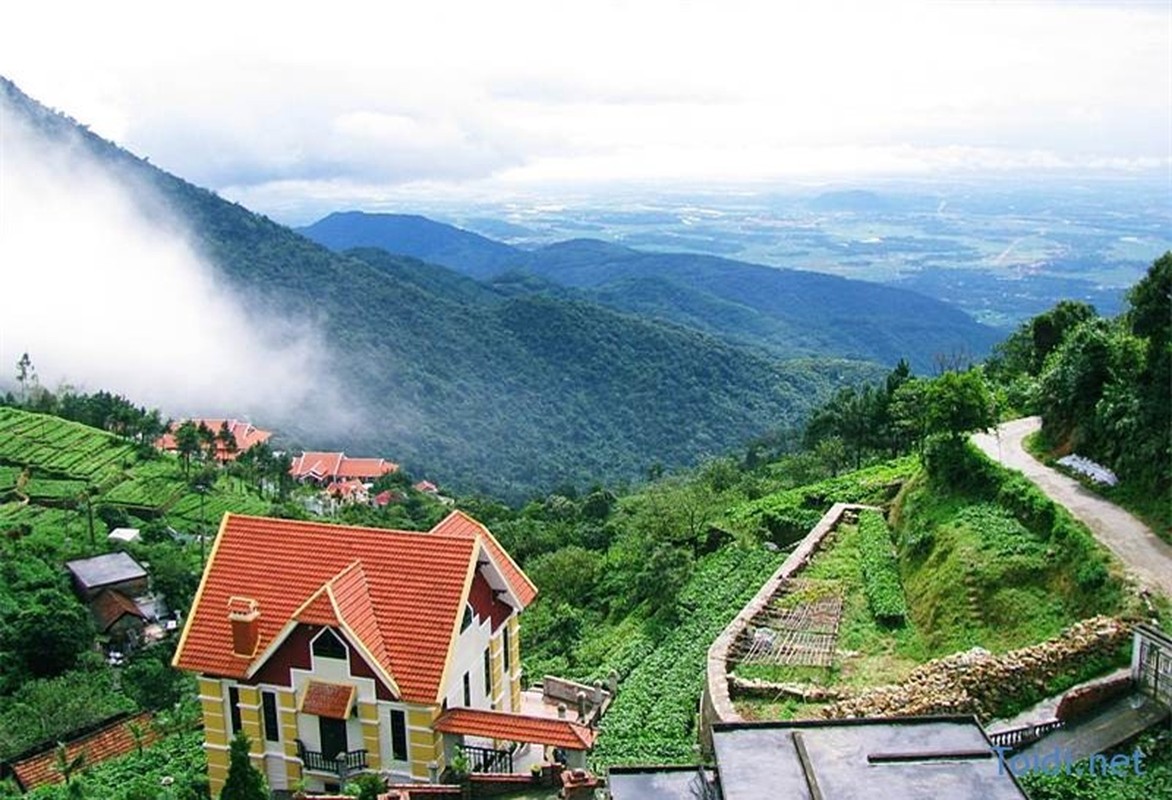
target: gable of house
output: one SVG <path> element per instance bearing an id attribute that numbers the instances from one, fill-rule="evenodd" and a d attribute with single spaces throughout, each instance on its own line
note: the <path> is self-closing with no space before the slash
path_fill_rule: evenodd
<path id="1" fill-rule="evenodd" d="M 448 529 L 445 533 L 400 531 L 230 515 L 224 519 L 174 660 L 177 667 L 213 676 L 251 680 L 302 625 L 337 626 L 354 645 L 387 688 L 408 702 L 438 703 L 450 653 L 474 585 L 483 615 L 497 623 L 531 603 L 536 590 L 489 535 L 474 528 Z M 250 653 L 236 654 L 229 606 L 247 599 L 257 611 L 248 624 L 255 639 Z"/>

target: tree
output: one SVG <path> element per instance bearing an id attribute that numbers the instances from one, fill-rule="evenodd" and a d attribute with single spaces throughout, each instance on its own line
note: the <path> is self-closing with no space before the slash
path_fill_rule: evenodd
<path id="1" fill-rule="evenodd" d="M 9 629 L 0 649 L 9 652 L 33 677 L 49 677 L 57 675 L 75 666 L 81 654 L 90 649 L 95 635 L 94 627 L 90 614 L 73 596 L 58 589 L 40 589 L 25 598 Z"/>
<path id="2" fill-rule="evenodd" d="M 1094 306 L 1078 301 L 1062 300 L 1052 309 L 1034 318 L 1030 324 L 1030 330 L 1033 348 L 1033 358 L 1032 371 L 1035 375 L 1040 373 L 1047 358 L 1066 339 L 1068 334 L 1084 322 L 1097 316 Z"/>
<path id="3" fill-rule="evenodd" d="M 955 440 L 963 440 L 970 432 L 987 429 L 995 423 L 993 399 L 980 370 L 971 369 L 965 372 L 948 372 L 932 380 L 927 387 L 926 427 L 927 433 Z"/>
<path id="4" fill-rule="evenodd" d="M 191 457 L 199 453 L 201 442 L 198 427 L 190 420 L 185 420 L 175 429 L 174 436 L 176 444 L 176 449 L 180 457 L 185 478 L 189 476 Z"/>
<path id="5" fill-rule="evenodd" d="M 233 738 L 230 744 L 229 765 L 227 777 L 220 795 L 220 800 L 268 800 L 269 794 L 262 774 L 252 764 L 249 756 L 250 740 L 243 731 L 239 731 Z"/>
<path id="6" fill-rule="evenodd" d="M 579 546 L 571 545 L 555 551 L 539 555 L 526 562 L 526 571 L 537 583 L 542 594 L 554 601 L 561 600 L 580 607 L 588 605 L 592 598 L 599 565 L 599 556 Z"/>
<path id="7" fill-rule="evenodd" d="M 20 391 L 22 404 L 27 401 L 27 394 L 28 384 L 31 379 L 35 380 L 35 372 L 29 354 L 25 351 L 17 362 L 16 380 L 20 386 Z"/>
<path id="8" fill-rule="evenodd" d="M 238 450 L 236 439 L 229 428 L 227 420 L 224 420 L 216 434 L 216 441 L 218 446 L 224 454 L 224 461 L 230 460 L 232 455 L 236 454 Z"/>

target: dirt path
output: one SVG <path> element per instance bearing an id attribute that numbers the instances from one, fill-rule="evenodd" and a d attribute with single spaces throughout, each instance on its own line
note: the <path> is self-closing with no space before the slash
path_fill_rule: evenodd
<path id="1" fill-rule="evenodd" d="M 1022 443 L 1024 437 L 1039 429 L 1041 422 L 1039 417 L 1028 417 L 1001 424 L 995 434 L 975 434 L 972 441 L 991 458 L 1010 468 L 1019 470 L 1055 502 L 1061 504 L 1092 531 L 1099 541 L 1111 550 L 1144 584 L 1172 598 L 1172 547 L 1162 541 L 1138 519 L 1114 504 L 1090 492 L 1073 479 L 1043 465 L 1026 452 Z"/>

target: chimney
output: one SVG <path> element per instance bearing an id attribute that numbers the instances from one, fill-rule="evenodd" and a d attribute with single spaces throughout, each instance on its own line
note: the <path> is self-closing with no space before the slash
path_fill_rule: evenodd
<path id="1" fill-rule="evenodd" d="M 259 642 L 259 607 L 256 601 L 250 598 L 234 596 L 229 598 L 228 605 L 229 609 L 228 616 L 232 629 L 233 651 L 236 656 L 250 658 L 255 655 Z"/>

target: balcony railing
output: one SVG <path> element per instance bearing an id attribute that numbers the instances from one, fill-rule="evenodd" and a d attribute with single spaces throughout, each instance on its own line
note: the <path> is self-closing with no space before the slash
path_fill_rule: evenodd
<path id="1" fill-rule="evenodd" d="M 465 745 L 462 749 L 465 755 L 469 760 L 471 771 L 477 773 L 513 773 L 513 757 L 511 751 Z"/>
<path id="2" fill-rule="evenodd" d="M 363 749 L 355 750 L 330 756 L 318 751 L 308 750 L 299 738 L 297 742 L 298 755 L 306 769 L 314 771 L 333 773 L 343 777 L 354 772 L 368 769 L 367 750 Z"/>
<path id="3" fill-rule="evenodd" d="M 1037 741 L 1050 732 L 1064 727 L 1064 721 L 1054 720 L 1043 723 L 1006 730 L 995 733 L 988 734 L 989 741 L 996 747 L 1022 748 Z"/>

